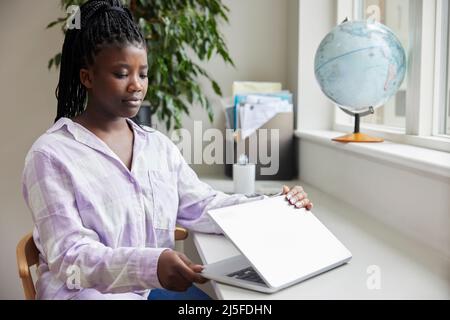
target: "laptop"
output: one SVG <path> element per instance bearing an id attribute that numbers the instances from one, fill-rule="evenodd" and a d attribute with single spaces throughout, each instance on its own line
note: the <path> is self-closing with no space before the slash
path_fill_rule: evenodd
<path id="1" fill-rule="evenodd" d="M 272 293 L 295 284 L 346 263 L 352 258 L 352 254 L 320 221 L 312 212 L 296 208 L 288 203 L 284 195 L 207 211 L 209 215 L 220 228 L 224 234 L 240 252 L 239 255 L 203 266 L 202 276 L 209 279 L 231 285 L 266 293 Z"/>

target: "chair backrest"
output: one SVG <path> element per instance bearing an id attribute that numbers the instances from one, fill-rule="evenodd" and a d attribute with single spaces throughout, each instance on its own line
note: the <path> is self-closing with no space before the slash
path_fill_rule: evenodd
<path id="1" fill-rule="evenodd" d="M 35 300 L 36 292 L 32 276 L 30 270 L 31 267 L 38 264 L 39 260 L 39 251 L 36 246 L 34 242 L 32 233 L 29 233 L 20 240 L 17 246 L 16 251 L 17 260 L 19 276 L 21 278 L 24 291 L 25 299 L 28 300 Z M 188 232 L 185 228 L 177 227 L 175 231 L 175 241 L 185 240 L 188 236 Z"/>
<path id="2" fill-rule="evenodd" d="M 18 268 L 20 278 L 21 278 L 25 296 L 25 299 L 30 300 L 34 300 L 36 293 L 32 277 L 30 270 L 30 267 L 38 264 L 39 258 L 39 252 L 34 242 L 32 233 L 29 233 L 20 240 L 18 244 L 16 249 Z"/>

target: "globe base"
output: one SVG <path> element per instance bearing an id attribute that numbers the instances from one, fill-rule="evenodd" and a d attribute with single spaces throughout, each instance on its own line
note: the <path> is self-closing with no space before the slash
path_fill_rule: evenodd
<path id="1" fill-rule="evenodd" d="M 385 139 L 372 137 L 362 133 L 360 133 L 360 118 L 374 113 L 374 109 L 371 105 L 367 111 L 359 113 L 355 113 L 344 108 L 340 107 L 342 111 L 350 115 L 355 117 L 354 133 L 342 136 L 332 139 L 334 141 L 345 143 L 353 142 L 370 143 L 383 142 Z"/>
<path id="2" fill-rule="evenodd" d="M 373 143 L 382 142 L 385 140 L 381 138 L 372 137 L 368 135 L 361 133 L 354 133 L 350 134 L 331 139 L 335 141 L 343 143 L 355 142 L 366 143 Z"/>

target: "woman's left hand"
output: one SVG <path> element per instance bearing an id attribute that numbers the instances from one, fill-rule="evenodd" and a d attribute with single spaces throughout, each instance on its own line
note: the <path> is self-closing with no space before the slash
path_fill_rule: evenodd
<path id="1" fill-rule="evenodd" d="M 288 186 L 284 185 L 283 188 L 282 194 L 285 194 L 288 201 L 297 208 L 304 208 L 309 211 L 313 208 L 313 204 L 308 198 L 308 196 L 301 186 L 295 186 L 290 189 Z"/>

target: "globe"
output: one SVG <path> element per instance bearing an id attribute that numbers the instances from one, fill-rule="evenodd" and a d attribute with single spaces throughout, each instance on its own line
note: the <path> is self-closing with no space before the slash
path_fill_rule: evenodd
<path id="1" fill-rule="evenodd" d="M 386 103 L 398 90 L 405 76 L 406 68 L 406 59 L 405 52 L 400 42 L 393 32 L 386 26 L 374 21 L 348 21 L 337 26 L 325 36 L 317 49 L 314 62 L 315 76 L 323 93 L 331 100 L 342 108 L 354 113 L 362 113 L 371 107 L 376 108 Z"/>

